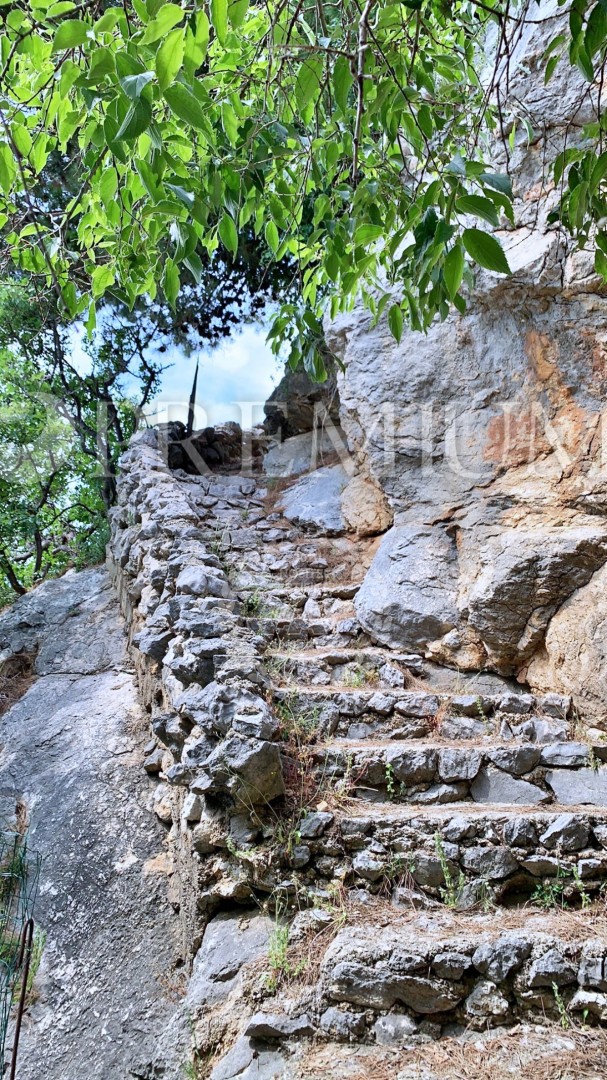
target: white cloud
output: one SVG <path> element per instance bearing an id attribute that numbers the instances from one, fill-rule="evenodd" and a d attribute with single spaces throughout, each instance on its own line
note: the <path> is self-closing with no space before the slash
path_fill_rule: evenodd
<path id="1" fill-rule="evenodd" d="M 148 414 L 150 422 L 187 419 L 188 404 L 197 357 L 200 357 L 195 425 L 199 428 L 233 419 L 247 427 L 263 419 L 263 404 L 282 375 L 283 367 L 272 354 L 265 340 L 267 329 L 257 325 L 246 325 L 236 334 L 225 340 L 215 348 L 186 357 L 180 349 L 173 348 L 163 355 L 162 360 L 172 365 L 163 375 L 161 391 L 151 404 Z"/>

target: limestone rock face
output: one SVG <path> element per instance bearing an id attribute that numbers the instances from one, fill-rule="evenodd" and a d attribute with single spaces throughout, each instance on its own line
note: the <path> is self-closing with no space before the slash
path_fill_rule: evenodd
<path id="1" fill-rule="evenodd" d="M 543 86 L 541 56 L 556 29 L 555 19 L 527 26 L 512 60 L 510 91 L 523 105 L 538 136 L 531 146 L 520 132 L 508 160 L 498 144 L 492 162 L 512 175 L 516 224 L 498 232 L 514 273 L 508 278 L 480 271 L 465 314 L 455 313 L 423 335 L 407 330 L 397 345 L 384 318 L 375 326 L 360 306 L 326 326 L 329 345 L 343 364 L 337 375 L 342 426 L 360 469 L 381 485 L 394 515 L 394 528 L 383 541 L 357 600 L 358 619 L 377 641 L 395 647 L 414 646 L 436 660 L 467 670 L 490 669 L 528 681 L 532 687 L 573 693 L 578 707 L 600 724 L 607 724 L 606 643 L 607 483 L 603 439 L 607 385 L 607 292 L 593 271 L 591 253 L 577 251 L 546 221 L 557 200 L 547 172 L 568 131 L 571 137 L 592 115 L 592 94 L 582 95 L 578 72 L 561 63 L 548 87 Z M 556 4 L 544 9 L 558 16 Z"/>

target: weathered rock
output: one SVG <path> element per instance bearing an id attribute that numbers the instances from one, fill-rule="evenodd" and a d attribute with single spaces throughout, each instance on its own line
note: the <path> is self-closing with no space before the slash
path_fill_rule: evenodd
<path id="1" fill-rule="evenodd" d="M 355 604 L 359 621 L 373 639 L 394 648 L 424 649 L 429 642 L 441 637 L 456 625 L 458 616 L 455 601 L 456 577 L 456 559 L 452 543 L 446 535 L 426 529 L 394 526 L 386 535 L 356 597 Z"/>
<path id="2" fill-rule="evenodd" d="M 477 948 L 472 958 L 473 963 L 477 970 L 484 974 L 495 983 L 501 983 L 515 972 L 519 970 L 524 962 L 531 955 L 532 943 L 514 934 L 505 934 L 493 942 L 485 943 Z"/>
<path id="3" fill-rule="evenodd" d="M 601 528 L 590 526 L 528 529 L 520 526 L 512 530 L 504 529 L 479 550 L 480 572 L 470 587 L 467 600 L 469 624 L 478 632 L 492 664 L 499 670 L 507 672 L 517 669 L 535 650 L 542 640 L 550 619 L 562 602 L 577 589 L 587 584 L 593 574 L 607 559 L 607 533 Z"/>
<path id="4" fill-rule="evenodd" d="M 314 470 L 323 465 L 325 457 L 335 452 L 335 447 L 329 434 L 324 428 L 318 428 L 293 436 L 271 446 L 264 457 L 263 466 L 263 472 L 272 477 L 288 477 Z"/>
<path id="5" fill-rule="evenodd" d="M 305 528 L 311 528 L 326 535 L 338 535 L 346 530 L 346 524 L 341 507 L 341 494 L 349 481 L 349 474 L 341 464 L 319 469 L 293 484 L 282 497 L 278 505 L 286 519 Z"/>
<path id="6" fill-rule="evenodd" d="M 365 1014 L 340 1010 L 334 1007 L 329 1007 L 320 1018 L 320 1027 L 324 1032 L 341 1041 L 348 1041 L 362 1038 L 365 1030 Z"/>
<path id="7" fill-rule="evenodd" d="M 577 816 L 572 814 L 562 814 L 550 824 L 540 837 L 540 842 L 549 849 L 558 848 L 563 851 L 579 851 L 587 846 L 589 837 L 589 829 L 588 824 Z"/>
<path id="8" fill-rule="evenodd" d="M 553 791 L 558 802 L 567 805 L 607 805 L 607 767 L 602 766 L 596 770 L 589 768 L 583 768 L 575 770 L 555 770 L 546 772 L 546 782 Z"/>
<path id="9" fill-rule="evenodd" d="M 510 748 L 491 750 L 487 751 L 487 756 L 491 762 L 499 768 L 515 776 L 520 776 L 532 770 L 538 763 L 540 759 L 540 750 L 533 746 L 521 746 Z"/>
<path id="10" fill-rule="evenodd" d="M 408 1038 L 417 1031 L 417 1025 L 408 1015 L 391 1013 L 378 1019 L 372 1029 L 376 1042 L 381 1046 L 399 1047 L 406 1046 Z"/>
<path id="11" fill-rule="evenodd" d="M 457 981 L 468 971 L 471 965 L 470 957 L 466 954 L 457 952 L 444 952 L 435 954 L 432 966 L 437 975 L 443 978 L 449 979 Z"/>
<path id="12" fill-rule="evenodd" d="M 332 823 L 334 819 L 334 814 L 327 812 L 313 812 L 305 816 L 300 823 L 298 827 L 299 834 L 302 839 L 315 839 L 322 835 Z"/>
<path id="13" fill-rule="evenodd" d="M 567 768 L 576 768 L 588 764 L 589 754 L 589 749 L 586 744 L 570 742 L 560 743 L 556 742 L 542 748 L 541 755 L 541 764 L 547 766 Z"/>
<path id="14" fill-rule="evenodd" d="M 573 1012 L 580 1012 L 585 1016 L 592 1016 L 602 1022 L 607 1021 L 607 995 L 591 991 L 577 990 L 569 1003 L 569 1010 Z"/>
<path id="15" fill-rule="evenodd" d="M 577 970 L 557 949 L 553 948 L 545 952 L 530 964 L 528 976 L 528 982 L 531 987 L 553 986 L 553 984 L 560 986 L 569 985 L 577 981 Z"/>
<path id="16" fill-rule="evenodd" d="M 255 805 L 270 801 L 283 793 L 284 786 L 278 745 L 266 741 L 232 736 L 220 743 L 207 760 L 192 786 L 192 790 L 199 794 L 228 793 L 245 805 Z"/>
<path id="17" fill-rule="evenodd" d="M 329 374 L 328 379 L 322 383 L 314 382 L 304 370 L 293 371 L 287 369 L 285 374 L 268 399 L 264 407 L 265 417 L 264 427 L 271 435 L 280 432 L 285 439 L 310 431 L 328 418 L 335 424 L 339 423 L 339 399 L 333 370 Z"/>
<path id="18" fill-rule="evenodd" d="M 513 847 L 523 848 L 528 850 L 534 848 L 537 843 L 537 829 L 535 823 L 527 817 L 514 817 L 506 822 L 504 826 L 504 840 Z"/>
<path id="19" fill-rule="evenodd" d="M 265 1040 L 279 1040 L 289 1038 L 310 1036 L 314 1034 L 314 1028 L 306 1014 L 294 1017 L 278 1013 L 271 1013 L 259 1012 L 250 1018 L 243 1033 L 250 1038 Z"/>
<path id="20" fill-rule="evenodd" d="M 212 596 L 227 598 L 230 594 L 229 584 L 225 578 L 212 574 L 207 566 L 189 566 L 182 570 L 176 580 L 176 591 L 201 597 Z"/>
<path id="21" fill-rule="evenodd" d="M 534 805 L 550 801 L 550 796 L 536 785 L 523 780 L 513 778 L 499 769 L 490 766 L 482 768 L 471 786 L 471 795 L 474 801 L 482 803 L 497 803 L 517 805 Z"/>
<path id="22" fill-rule="evenodd" d="M 485 1019 L 489 1017 L 502 1018 L 506 1017 L 511 1009 L 508 999 L 499 991 L 494 983 L 490 981 L 482 981 L 477 984 L 465 1002 L 465 1010 L 468 1015 L 474 1018 Z"/>
<path id="23" fill-rule="evenodd" d="M 518 863 L 507 847 L 494 847 L 488 848 L 475 847 L 465 849 L 462 855 L 462 863 L 466 869 L 472 870 L 480 876 L 489 879 L 500 880 L 509 876 L 518 868 Z"/>
<path id="24" fill-rule="evenodd" d="M 482 753 L 472 750 L 444 749 L 439 751 L 438 771 L 441 779 L 447 782 L 461 780 L 473 780 L 478 773 L 482 762 Z"/>
<path id="25" fill-rule="evenodd" d="M 45 582 L 0 615 L 0 639 L 10 656 L 26 644 L 38 653 L 38 677 L 2 717 L 2 743 L 11 747 L 0 764 L 0 799 L 5 827 L 18 802 L 29 818 L 29 849 L 42 857 L 41 883 L 36 904 L 36 922 L 46 941 L 36 978 L 35 1002 L 22 1027 L 18 1067 L 19 1080 L 66 1080 L 73 1077 L 126 1077 L 138 1060 L 148 1060 L 177 1006 L 158 990 L 158 973 L 171 970 L 177 953 L 179 924 L 167 897 L 163 862 L 166 831 L 151 810 L 153 786 L 141 768 L 141 756 L 149 738 L 126 648 L 126 637 L 106 570 L 99 568 Z M 171 821 L 171 794 L 162 784 L 153 808 L 163 821 Z M 117 956 L 129 958 L 117 976 Z"/>
<path id="26" fill-rule="evenodd" d="M 538 651 L 528 667 L 527 676 L 532 685 L 542 690 L 558 689 L 566 693 L 573 693 L 582 713 L 591 718 L 596 725 L 605 728 L 607 693 L 607 653 L 605 643 L 607 639 L 607 566 L 595 574 L 586 585 L 573 594 L 551 619 L 545 638 L 543 649 Z"/>
<path id="27" fill-rule="evenodd" d="M 393 515 L 383 492 L 379 486 L 370 479 L 359 475 L 352 478 L 343 490 L 340 499 L 342 515 L 349 531 L 361 537 L 372 536 L 386 531 L 392 523 Z"/>

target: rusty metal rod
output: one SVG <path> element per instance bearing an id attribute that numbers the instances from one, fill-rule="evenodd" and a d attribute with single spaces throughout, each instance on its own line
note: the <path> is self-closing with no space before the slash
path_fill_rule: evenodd
<path id="1" fill-rule="evenodd" d="M 17 1012 L 14 1040 L 12 1050 L 9 1080 L 16 1080 L 17 1059 L 21 1029 L 27 994 L 29 973 L 33 950 L 34 934 L 34 921 L 31 917 L 24 925 L 22 930 L 17 970 L 21 970 L 21 988 Z"/>

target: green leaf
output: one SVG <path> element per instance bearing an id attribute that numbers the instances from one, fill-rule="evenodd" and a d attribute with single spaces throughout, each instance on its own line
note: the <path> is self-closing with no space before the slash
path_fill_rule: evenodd
<path id="1" fill-rule="evenodd" d="M 185 41 L 185 33 L 183 28 L 176 28 L 170 32 L 156 53 L 155 64 L 158 81 L 161 91 L 165 91 L 175 79 L 183 64 Z"/>
<path id="2" fill-rule="evenodd" d="M 595 271 L 607 282 L 607 257 L 598 247 L 595 252 L 594 263 Z"/>
<path id="3" fill-rule="evenodd" d="M 304 110 L 307 105 L 319 96 L 323 69 L 323 60 L 319 57 L 311 56 L 302 62 L 298 73 L 295 85 L 295 97 L 299 109 Z"/>
<path id="4" fill-rule="evenodd" d="M 352 74 L 349 60 L 343 56 L 339 56 L 335 63 L 333 71 L 333 87 L 335 99 L 342 112 L 346 113 L 348 104 L 348 94 L 354 80 Z"/>
<path id="5" fill-rule="evenodd" d="M 93 84 L 97 84 L 102 81 L 106 75 L 113 75 L 116 69 L 114 56 L 112 52 L 109 48 L 97 48 L 92 60 L 89 77 L 88 81 Z"/>
<path id="6" fill-rule="evenodd" d="M 249 0 L 230 0 L 228 7 L 228 15 L 231 26 L 236 29 L 240 27 L 244 21 L 249 5 Z"/>
<path id="7" fill-rule="evenodd" d="M 120 83 L 125 94 L 130 100 L 135 101 L 140 98 L 143 91 L 154 77 L 153 71 L 146 71 L 144 72 L 128 76 L 120 79 Z"/>
<path id="8" fill-rule="evenodd" d="M 131 140 L 136 138 L 144 132 L 148 127 L 151 121 L 152 111 L 151 103 L 145 98 L 139 98 L 132 102 L 122 123 L 115 136 L 115 140 Z"/>
<path id="9" fill-rule="evenodd" d="M 393 336 L 397 343 L 400 343 L 403 331 L 403 314 L 401 306 L 397 304 L 392 304 L 388 313 L 388 322 L 389 328 Z"/>
<path id="10" fill-rule="evenodd" d="M 91 29 L 89 25 L 79 20 L 65 20 L 59 27 L 53 40 L 52 51 L 55 52 L 73 48 L 84 44 L 88 39 L 88 34 Z"/>
<path id="11" fill-rule="evenodd" d="M 552 56 L 547 63 L 544 78 L 544 85 L 547 85 L 553 75 L 560 58 L 560 56 Z"/>
<path id="12" fill-rule="evenodd" d="M 12 153 L 9 146 L 5 143 L 0 144 L 0 186 L 4 192 L 9 193 L 16 178 L 16 168 Z"/>
<path id="13" fill-rule="evenodd" d="M 280 243 L 278 230 L 274 222 L 270 220 L 266 224 L 264 233 L 266 241 L 274 254 L 276 254 Z"/>
<path id="14" fill-rule="evenodd" d="M 106 208 L 110 205 L 116 193 L 118 185 L 118 179 L 116 169 L 112 167 L 108 167 L 102 173 L 98 183 L 98 189 L 99 195 L 103 203 Z"/>
<path id="15" fill-rule="evenodd" d="M 466 195 L 455 201 L 455 207 L 458 213 L 472 215 L 478 217 L 492 225 L 497 227 L 499 223 L 499 218 L 494 204 L 487 198 L 475 195 Z"/>
<path id="16" fill-rule="evenodd" d="M 429 108 L 426 104 L 422 104 L 419 109 L 417 115 L 417 122 L 423 133 L 427 138 L 431 138 L 434 131 L 434 126 L 432 118 L 432 114 Z"/>
<path id="17" fill-rule="evenodd" d="M 175 263 L 171 258 L 167 258 L 165 264 L 161 282 L 165 296 L 170 306 L 174 309 L 176 299 L 178 295 L 180 287 L 180 280 L 179 271 Z"/>
<path id="18" fill-rule="evenodd" d="M 219 236 L 225 248 L 234 256 L 238 253 L 238 235 L 234 221 L 230 215 L 224 214 L 220 221 L 218 230 Z"/>
<path id="19" fill-rule="evenodd" d="M 485 185 L 507 196 L 512 199 L 513 195 L 511 178 L 506 174 L 481 172 L 479 180 Z"/>
<path id="20" fill-rule="evenodd" d="M 195 280 L 196 284 L 200 284 L 203 276 L 204 267 L 200 258 L 196 252 L 193 252 L 184 258 L 184 263 L 189 270 Z"/>
<path id="21" fill-rule="evenodd" d="M 102 296 L 109 287 L 114 283 L 115 277 L 115 270 L 110 264 L 105 264 L 95 267 L 91 276 L 91 282 L 92 296 L 96 299 Z"/>
<path id="22" fill-rule="evenodd" d="M 464 246 L 471 258 L 482 267 L 489 270 L 506 274 L 511 273 L 506 257 L 499 241 L 493 236 L 479 229 L 472 228 L 463 230 L 462 238 Z"/>
<path id="23" fill-rule="evenodd" d="M 164 3 L 159 10 L 158 14 L 148 25 L 142 40 L 144 44 L 150 44 L 161 39 L 180 22 L 182 21 L 185 15 L 185 11 L 177 5 L 172 3 Z"/>
<path id="24" fill-rule="evenodd" d="M 593 196 L 607 173 L 607 152 L 605 152 L 599 156 L 592 170 L 589 183 L 589 194 Z"/>
<path id="25" fill-rule="evenodd" d="M 592 9 L 589 15 L 585 34 L 585 45 L 586 51 L 590 59 L 600 50 L 607 38 L 607 6 L 604 0 L 599 0 Z"/>
<path id="26" fill-rule="evenodd" d="M 210 126 L 200 102 L 186 86 L 180 83 L 175 83 L 164 90 L 164 96 L 172 111 L 181 119 L 192 126 L 208 133 Z"/>
<path id="27" fill-rule="evenodd" d="M 228 4 L 227 0 L 210 0 L 210 4 L 211 22 L 215 30 L 218 39 L 221 45 L 225 45 L 228 31 Z"/>
<path id="28" fill-rule="evenodd" d="M 464 269 L 464 255 L 462 247 L 457 243 L 448 253 L 445 259 L 443 267 L 443 276 L 448 295 L 452 301 L 459 290 L 462 281 Z"/>
<path id="29" fill-rule="evenodd" d="M 23 157 L 27 157 L 31 151 L 32 145 L 32 139 L 30 134 L 25 125 L 14 123 L 11 127 L 12 140 L 19 154 Z"/>
<path id="30" fill-rule="evenodd" d="M 356 230 L 354 240 L 357 245 L 361 244 L 363 245 L 371 243 L 379 239 L 385 235 L 385 229 L 383 225 L 375 225 L 366 223 L 359 226 Z"/>
<path id="31" fill-rule="evenodd" d="M 594 68 L 591 60 L 584 46 L 580 44 L 573 49 L 572 54 L 572 60 L 589 83 L 594 81 Z"/>
<path id="32" fill-rule="evenodd" d="M 226 135 L 232 146 L 236 146 L 239 141 L 238 122 L 233 108 L 228 102 L 224 102 L 221 107 L 221 111 L 222 125 Z"/>

